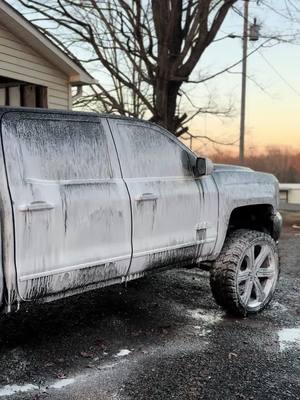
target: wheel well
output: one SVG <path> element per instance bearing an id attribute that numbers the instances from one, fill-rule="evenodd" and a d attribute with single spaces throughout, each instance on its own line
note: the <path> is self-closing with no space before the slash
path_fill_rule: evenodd
<path id="1" fill-rule="evenodd" d="M 255 205 L 245 206 L 239 207 L 233 210 L 230 217 L 228 228 L 228 233 L 234 230 L 243 228 L 248 229 L 252 229 L 270 234 L 273 238 L 273 229 L 274 231 L 272 216 L 274 215 L 274 211 L 273 206 L 265 204 L 261 205 Z"/>

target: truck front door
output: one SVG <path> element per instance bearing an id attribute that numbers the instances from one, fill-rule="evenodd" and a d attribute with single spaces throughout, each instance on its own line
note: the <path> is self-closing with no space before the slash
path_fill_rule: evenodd
<path id="1" fill-rule="evenodd" d="M 218 198 L 216 186 L 211 176 L 206 176 L 195 178 L 193 168 L 196 156 L 168 132 L 152 125 L 139 122 L 109 119 L 117 149 L 124 180 L 129 190 L 131 201 L 133 225 L 133 257 L 130 271 L 132 275 L 148 269 L 152 269 L 183 262 L 193 262 L 200 258 L 204 258 L 212 253 L 216 239 L 217 232 Z"/>

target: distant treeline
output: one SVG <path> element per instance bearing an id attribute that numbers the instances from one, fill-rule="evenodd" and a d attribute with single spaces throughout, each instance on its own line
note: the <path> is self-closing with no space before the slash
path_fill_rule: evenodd
<path id="1" fill-rule="evenodd" d="M 273 147 L 261 152 L 256 153 L 252 151 L 250 155 L 245 160 L 244 165 L 256 170 L 271 173 L 275 175 L 281 183 L 300 183 L 300 152 L 294 152 L 287 150 L 283 150 L 277 147 Z M 238 158 L 239 157 L 231 153 L 227 153 L 219 151 L 215 151 L 210 157 L 214 162 L 218 163 L 235 164 L 239 165 L 240 163 Z"/>

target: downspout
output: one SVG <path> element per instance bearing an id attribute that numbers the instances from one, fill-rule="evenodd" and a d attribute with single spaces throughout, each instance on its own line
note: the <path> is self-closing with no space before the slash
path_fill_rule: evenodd
<path id="1" fill-rule="evenodd" d="M 83 85 L 77 85 L 77 87 L 75 88 L 77 88 L 76 92 L 72 97 L 72 104 L 79 98 L 82 96 L 83 92 Z"/>

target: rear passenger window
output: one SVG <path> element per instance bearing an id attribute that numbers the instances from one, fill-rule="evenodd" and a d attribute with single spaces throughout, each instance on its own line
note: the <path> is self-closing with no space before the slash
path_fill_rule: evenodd
<path id="1" fill-rule="evenodd" d="M 117 123 L 118 133 L 116 139 L 117 146 L 123 174 L 124 178 L 145 177 L 172 177 L 193 176 L 193 171 L 192 166 L 193 160 L 193 156 L 182 147 L 157 128 L 157 129 L 142 125 L 132 125 L 121 123 Z"/>
<path id="2" fill-rule="evenodd" d="M 20 145 L 23 158 L 24 172 L 24 178 L 40 179 L 45 180 L 74 180 L 97 179 L 108 178 L 112 176 L 112 171 L 108 151 L 107 142 L 104 130 L 100 122 L 65 120 L 59 120 L 23 119 L 18 122 L 17 129 L 18 141 Z"/>

